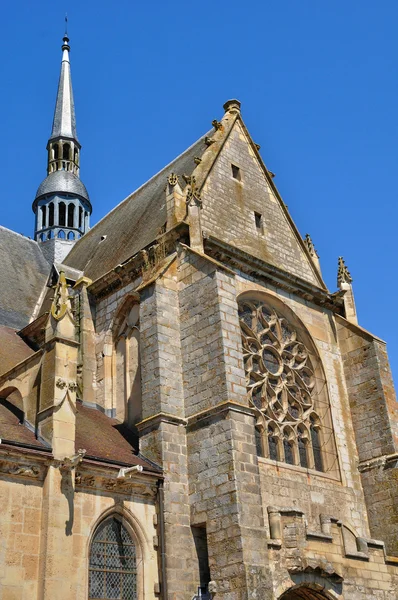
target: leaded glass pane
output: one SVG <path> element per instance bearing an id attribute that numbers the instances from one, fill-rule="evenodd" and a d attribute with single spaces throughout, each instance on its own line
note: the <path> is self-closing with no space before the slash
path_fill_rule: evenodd
<path id="1" fill-rule="evenodd" d="M 308 468 L 308 463 L 306 445 L 304 441 L 300 435 L 299 434 L 298 443 L 300 461 L 300 465 L 305 468 Z"/>
<path id="2" fill-rule="evenodd" d="M 313 452 L 314 457 L 315 469 L 319 471 L 323 471 L 323 465 L 321 451 L 321 447 L 319 433 L 317 429 L 312 425 L 311 428 L 311 437 Z"/>
<path id="3" fill-rule="evenodd" d="M 89 570 L 89 598 L 93 600 L 136 600 L 137 596 L 136 583 L 136 560 L 135 545 L 128 532 L 118 519 L 112 518 L 104 522 L 98 529 L 95 535 L 91 546 Z"/>

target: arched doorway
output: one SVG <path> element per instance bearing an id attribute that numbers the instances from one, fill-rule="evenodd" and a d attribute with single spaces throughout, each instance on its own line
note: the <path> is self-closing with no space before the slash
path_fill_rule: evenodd
<path id="1" fill-rule="evenodd" d="M 279 600 L 327 600 L 331 597 L 326 595 L 322 591 L 318 591 L 309 587 L 303 586 L 299 586 L 301 587 L 296 587 L 287 591 L 281 596 Z"/>

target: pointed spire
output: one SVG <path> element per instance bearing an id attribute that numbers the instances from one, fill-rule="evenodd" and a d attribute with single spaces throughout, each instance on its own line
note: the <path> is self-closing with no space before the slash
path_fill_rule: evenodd
<path id="1" fill-rule="evenodd" d="M 338 260 L 338 266 L 337 283 L 339 288 L 342 289 L 342 284 L 351 284 L 353 280 L 343 258 L 344 257 L 339 257 Z"/>
<path id="2" fill-rule="evenodd" d="M 76 129 L 76 122 L 71 75 L 69 53 L 70 53 L 69 38 L 66 30 L 63 39 L 62 51 L 63 51 L 61 66 L 61 70 L 59 82 L 55 109 L 51 136 L 50 140 L 61 137 L 68 138 L 78 141 Z"/>
<path id="3" fill-rule="evenodd" d="M 347 320 L 357 324 L 358 323 L 355 303 L 352 285 L 353 280 L 342 256 L 338 258 L 338 268 L 337 281 L 339 289 L 345 291 L 344 298 L 345 315 Z"/>

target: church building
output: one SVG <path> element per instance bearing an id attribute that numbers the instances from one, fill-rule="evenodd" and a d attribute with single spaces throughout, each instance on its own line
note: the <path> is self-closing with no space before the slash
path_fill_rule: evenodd
<path id="1" fill-rule="evenodd" d="M 47 176 L 38 187 L 32 206 L 35 219 L 33 240 L 0 226 L 0 600 L 393 600 L 398 598 L 398 408 L 384 341 L 361 327 L 357 319 L 352 278 L 342 257 L 337 258 L 337 289 L 329 290 L 323 281 L 320 260 L 309 235 L 301 236 L 242 118 L 240 101 L 230 99 L 202 137 L 90 228 L 92 200 L 79 175 L 83 149 L 78 139 L 71 76 L 69 39 L 65 33 L 52 132 L 47 145 Z"/>

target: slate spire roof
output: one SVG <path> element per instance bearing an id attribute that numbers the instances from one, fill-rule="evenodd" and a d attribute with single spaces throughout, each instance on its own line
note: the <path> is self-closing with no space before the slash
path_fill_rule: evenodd
<path id="1" fill-rule="evenodd" d="M 55 109 L 51 136 L 50 140 L 62 137 L 65 138 L 70 138 L 78 141 L 76 127 L 76 123 L 74 103 L 71 75 L 69 52 L 70 52 L 69 39 L 66 32 L 63 39 L 62 51 L 63 51 L 61 66 L 61 70 L 59 82 Z"/>

